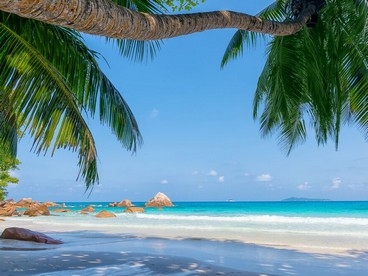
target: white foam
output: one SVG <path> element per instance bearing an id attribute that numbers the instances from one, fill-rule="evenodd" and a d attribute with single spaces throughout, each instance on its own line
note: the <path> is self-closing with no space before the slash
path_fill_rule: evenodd
<path id="1" fill-rule="evenodd" d="M 226 222 L 241 222 L 258 223 L 277 224 L 281 223 L 294 224 L 328 224 L 349 225 L 353 225 L 368 226 L 368 218 L 360 218 L 338 217 L 292 217 L 284 216 L 262 215 L 235 216 L 231 217 L 217 216 L 196 216 L 174 215 L 164 215 L 142 214 L 137 214 L 136 217 L 144 219 L 162 220 L 179 221 L 203 221 Z"/>

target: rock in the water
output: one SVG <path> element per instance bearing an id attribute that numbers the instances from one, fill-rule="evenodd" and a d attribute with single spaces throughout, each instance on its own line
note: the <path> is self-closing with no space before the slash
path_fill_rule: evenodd
<path id="1" fill-rule="evenodd" d="M 59 213 L 73 212 L 71 210 L 67 209 L 54 209 L 56 210 L 52 210 L 52 212 Z"/>
<path id="2" fill-rule="evenodd" d="M 108 207 L 129 207 L 134 206 L 131 201 L 126 199 L 127 200 L 122 200 L 120 203 L 116 202 L 108 204 Z"/>
<path id="3" fill-rule="evenodd" d="M 46 205 L 48 207 L 52 207 L 61 206 L 59 204 L 52 202 L 45 202 L 44 205 Z"/>
<path id="4" fill-rule="evenodd" d="M 112 213 L 105 210 L 103 210 L 97 214 L 96 213 L 96 217 L 101 218 L 107 218 L 116 217 L 116 215 Z"/>
<path id="5" fill-rule="evenodd" d="M 19 208 L 26 208 L 30 207 L 31 203 L 33 202 L 31 198 L 24 198 L 15 203 L 15 205 Z"/>
<path id="6" fill-rule="evenodd" d="M 0 219 L 0 221 L 6 221 L 4 219 Z"/>
<path id="7" fill-rule="evenodd" d="M 96 210 L 91 206 L 89 206 L 81 210 L 81 212 L 93 212 Z"/>
<path id="8" fill-rule="evenodd" d="M 85 215 L 89 214 L 89 212 L 85 211 L 83 211 L 83 210 L 78 213 Z"/>
<path id="9" fill-rule="evenodd" d="M 45 216 L 49 216 L 50 214 L 48 207 L 44 204 L 34 204 L 24 212 L 24 215 L 27 215 L 31 217 L 34 216 L 41 216 L 41 215 Z"/>
<path id="10" fill-rule="evenodd" d="M 146 207 L 168 207 L 173 206 L 173 205 L 170 199 L 164 194 L 160 192 L 156 194 L 157 195 L 145 204 Z"/>
<path id="11" fill-rule="evenodd" d="M 144 208 L 140 207 L 129 207 L 125 210 L 124 211 L 124 212 L 129 213 L 141 213 L 145 212 Z"/>
<path id="12" fill-rule="evenodd" d="M 31 241 L 40 243 L 51 244 L 62 244 L 63 242 L 59 240 L 54 239 L 42 233 L 32 231 L 28 229 L 13 227 L 11 228 L 6 228 L 1 235 L 0 238 L 5 239 L 11 239 L 27 241 Z"/>
<path id="13" fill-rule="evenodd" d="M 133 206 L 132 202 L 131 201 L 126 199 L 127 200 L 124 200 L 117 204 L 117 207 L 129 207 Z"/>

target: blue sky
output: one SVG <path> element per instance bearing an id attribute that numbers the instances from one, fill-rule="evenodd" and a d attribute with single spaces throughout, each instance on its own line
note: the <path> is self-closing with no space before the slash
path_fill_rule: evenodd
<path id="1" fill-rule="evenodd" d="M 97 144 L 99 159 L 100 185 L 96 186 L 89 198 L 84 192 L 84 182 L 75 181 L 78 173 L 76 153 L 59 150 L 52 159 L 49 155 L 38 157 L 29 151 L 32 141 L 27 137 L 21 142 L 19 148 L 20 169 L 14 173 L 20 177 L 20 183 L 9 187 L 9 198 L 31 197 L 41 201 L 115 201 L 127 198 L 133 201 L 146 201 L 159 191 L 164 192 L 174 201 L 220 200 L 232 199 L 249 201 L 258 200 L 279 200 L 290 196 L 322 198 L 337 200 L 367 200 L 368 190 L 368 146 L 362 134 L 353 126 L 342 128 L 339 151 L 335 151 L 333 141 L 324 147 L 318 147 L 311 131 L 307 143 L 298 147 L 287 157 L 277 144 L 277 135 L 263 140 L 260 135 L 258 122 L 252 120 L 252 104 L 255 87 L 265 59 L 265 47 L 261 42 L 256 49 L 246 51 L 243 57 L 231 63 L 224 69 L 220 69 L 221 57 L 234 30 L 214 30 L 164 41 L 163 47 L 153 62 L 138 64 L 120 57 L 116 48 L 106 45 L 103 38 L 86 37 L 87 44 L 105 57 L 110 66 L 101 60 L 101 66 L 129 104 L 139 124 L 144 140 L 143 146 L 133 155 L 125 150 L 107 128 L 99 125 L 97 121 L 89 120 Z M 272 1 L 252 1 L 228 0 L 211 0 L 195 9 L 203 11 L 221 9 L 228 9 L 255 14 Z"/>

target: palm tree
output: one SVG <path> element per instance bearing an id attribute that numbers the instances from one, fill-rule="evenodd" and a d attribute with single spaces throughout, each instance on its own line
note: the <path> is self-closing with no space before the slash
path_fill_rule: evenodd
<path id="1" fill-rule="evenodd" d="M 58 33 L 53 28 L 60 26 L 83 32 L 115 38 L 146 40 L 167 38 L 217 28 L 236 28 L 241 29 L 233 38 L 226 53 L 223 64 L 240 53 L 244 42 L 252 44 L 257 36 L 253 33 L 276 35 L 271 41 L 268 51 L 268 59 L 259 81 L 254 103 L 254 117 L 258 116 L 259 109 L 264 106 L 264 110 L 261 116 L 261 131 L 265 135 L 281 130 L 280 141 L 289 152 L 292 147 L 306 138 L 306 123 L 311 123 L 316 130 L 317 141 L 324 144 L 331 135 L 337 144 L 340 123 L 350 121 L 358 123 L 368 138 L 367 87 L 367 1 L 360 0 L 278 0 L 258 16 L 226 11 L 175 15 L 163 15 L 140 13 L 128 6 L 123 7 L 124 2 L 139 3 L 139 1 L 75 0 L 54 1 L 50 0 L 37 1 L 27 0 L 0 0 L 0 10 L 51 24 L 47 33 Z M 38 52 L 31 50 L 30 41 L 23 39 L 2 25 L 0 32 L 1 57 L 7 51 L 9 58 L 2 61 L 3 72 L 0 76 L 6 85 L 3 100 L 9 107 L 6 114 L 20 114 L 20 123 L 28 128 L 35 138 L 36 152 L 47 150 L 52 142 L 54 149 L 60 147 L 78 148 L 82 175 L 90 185 L 96 180 L 96 155 L 92 137 L 82 117 L 77 111 L 84 109 L 95 112 L 97 95 L 96 90 L 100 90 L 100 96 L 109 103 L 100 107 L 101 120 L 111 125 L 128 149 L 134 149 L 140 136 L 135 122 L 130 111 L 111 84 L 102 73 L 91 74 L 98 67 L 94 61 L 95 54 L 84 48 L 85 57 L 72 58 L 78 48 L 82 47 L 79 43 L 73 44 L 78 34 L 59 27 L 66 34 L 64 44 L 71 43 L 69 56 L 72 63 L 82 63 L 90 69 L 84 78 L 74 78 L 66 73 L 67 79 L 59 76 L 66 70 L 58 55 L 38 41 Z M 34 89 L 23 88 L 23 93 L 18 92 L 19 88 L 28 85 Z M 51 105 L 56 108 L 41 113 Z M 95 90 L 86 89 L 93 83 Z M 79 87 L 78 93 L 70 92 Z M 57 131 L 56 140 L 51 139 Z M 43 59 L 39 52 L 48 57 Z M 39 93 L 49 90 L 53 93 Z M 310 117 L 304 120 L 305 113 Z M 42 75 L 33 73 L 37 70 Z"/>
<path id="2" fill-rule="evenodd" d="M 367 72 L 368 60 L 368 10 L 367 1 L 353 0 L 328 0 L 318 15 L 319 19 L 309 23 L 311 28 L 304 28 L 299 32 L 290 36 L 272 38 L 267 49 L 268 58 L 258 82 L 254 100 L 254 119 L 259 116 L 261 133 L 264 137 L 278 131 L 280 144 L 288 153 L 298 144 L 306 141 L 308 125 L 314 128 L 318 144 L 325 144 L 329 138 L 333 139 L 337 148 L 339 140 L 339 134 L 342 123 L 356 123 L 368 139 L 368 76 Z M 222 67 L 230 60 L 239 56 L 242 52 L 245 45 L 255 45 L 259 35 L 240 30 L 235 34 L 226 50 L 222 63 Z M 279 0 L 261 12 L 259 16 L 272 20 L 292 21 L 295 16 L 295 6 L 290 5 L 293 1 Z"/>
<path id="3" fill-rule="evenodd" d="M 93 137 L 85 120 L 86 115 L 92 117 L 97 113 L 102 124 L 108 125 L 121 143 L 128 150 L 135 151 L 142 141 L 137 124 L 131 111 L 121 95 L 100 69 L 97 62 L 98 54 L 86 47 L 81 36 L 78 32 L 62 27 L 46 24 L 42 22 L 23 18 L 4 12 L 0 12 L 0 78 L 0 147 L 15 156 L 19 130 L 30 133 L 34 140 L 32 149 L 38 154 L 45 153 L 50 149 L 52 153 L 59 148 L 64 148 L 74 151 L 78 151 L 79 159 L 80 175 L 85 181 L 87 189 L 98 182 L 97 159 L 97 153 Z M 155 52 L 160 46 L 160 42 L 147 42 L 123 40 L 108 40 L 118 45 L 122 55 L 137 60 L 142 60 L 147 57 L 154 56 Z M 147 12 L 157 12 L 159 7 L 149 0 L 131 1 L 115 0 L 119 3 L 123 4 L 131 9 Z"/>
<path id="4" fill-rule="evenodd" d="M 113 38 L 121 38 L 139 40 L 154 40 L 173 37 L 211 29 L 226 28 L 235 28 L 257 32 L 283 36 L 295 33 L 302 29 L 310 18 L 318 12 L 318 4 L 320 0 L 303 0 L 307 5 L 303 5 L 298 15 L 293 21 L 287 22 L 280 22 L 265 20 L 259 17 L 246 14 L 228 11 L 220 11 L 200 13 L 173 15 L 165 15 L 149 14 L 135 11 L 120 5 L 116 1 L 106 0 L 44 0 L 40 1 L 28 0 L 0 0 L 0 10 L 16 14 L 23 17 L 39 20 L 47 23 L 69 28 L 86 33 L 105 36 Z"/>

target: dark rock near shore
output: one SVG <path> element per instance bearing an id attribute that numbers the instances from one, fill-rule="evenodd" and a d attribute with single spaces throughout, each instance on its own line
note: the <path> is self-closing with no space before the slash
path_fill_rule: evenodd
<path id="1" fill-rule="evenodd" d="M 11 228 L 6 228 L 1 235 L 0 238 L 5 239 L 12 239 L 26 241 L 31 241 L 40 243 L 51 244 L 62 244 L 63 242 L 59 240 L 54 239 L 44 234 L 39 232 L 35 232 L 28 229 L 22 228 L 13 227 Z"/>

